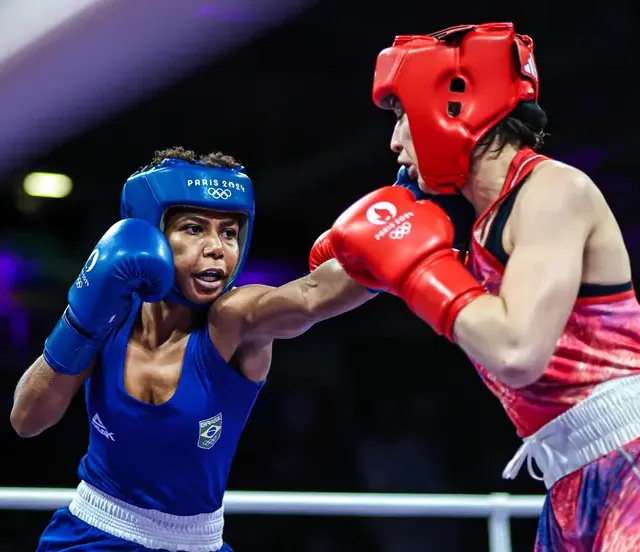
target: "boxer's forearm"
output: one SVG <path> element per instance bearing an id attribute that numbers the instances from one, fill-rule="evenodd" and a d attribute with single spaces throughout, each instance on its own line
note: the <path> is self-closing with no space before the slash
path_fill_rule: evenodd
<path id="1" fill-rule="evenodd" d="M 326 262 L 308 275 L 278 288 L 271 289 L 258 298 L 251 307 L 246 330 L 247 337 L 257 336 L 263 339 L 292 338 L 303 333 L 316 323 L 334 317 L 358 307 L 375 296 L 349 277 L 335 259 Z"/>
<path id="2" fill-rule="evenodd" d="M 470 357 L 511 387 L 516 388 L 523 387 L 536 381 L 541 376 L 549 362 L 552 352 L 534 346 L 535 340 L 534 336 L 522 335 L 514 330 L 514 325 L 511 321 L 505 303 L 501 297 L 487 294 L 476 298 L 460 311 L 454 323 L 453 332 L 455 341 L 465 352 Z"/>
<path id="3" fill-rule="evenodd" d="M 333 259 L 326 262 L 302 280 L 305 288 L 308 308 L 311 317 L 319 321 L 331 318 L 357 308 L 376 295 L 363 286 L 352 279 L 344 270 L 337 260 Z"/>
<path id="4" fill-rule="evenodd" d="M 21 377 L 16 387 L 10 419 L 13 428 L 22 437 L 30 437 L 35 436 L 57 423 L 65 413 L 73 397 L 92 368 L 78 375 L 67 375 L 55 373 L 41 355 Z"/>

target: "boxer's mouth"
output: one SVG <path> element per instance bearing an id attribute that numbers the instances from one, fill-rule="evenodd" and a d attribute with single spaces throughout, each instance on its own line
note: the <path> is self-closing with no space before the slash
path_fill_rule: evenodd
<path id="1" fill-rule="evenodd" d="M 222 269 L 209 269 L 200 272 L 194 275 L 195 278 L 204 282 L 212 283 L 220 281 L 224 278 L 225 274 Z"/>
<path id="2" fill-rule="evenodd" d="M 408 168 L 408 173 L 409 177 L 413 180 L 417 180 L 419 175 L 418 174 L 417 167 L 416 169 L 415 165 L 410 165 Z"/>

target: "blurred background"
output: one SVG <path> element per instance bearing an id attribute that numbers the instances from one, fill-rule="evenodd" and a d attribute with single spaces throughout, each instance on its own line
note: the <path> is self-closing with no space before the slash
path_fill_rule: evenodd
<path id="1" fill-rule="evenodd" d="M 119 191 L 127 176 L 150 161 L 154 150 L 177 145 L 203 152 L 222 150 L 243 161 L 257 189 L 257 220 L 244 281 L 277 284 L 305 274 L 308 249 L 344 208 L 366 192 L 395 181 L 396 161 L 388 147 L 394 115 L 376 109 L 370 98 L 375 57 L 398 34 L 425 33 L 453 24 L 508 20 L 533 37 L 541 79 L 541 104 L 551 118 L 546 153 L 586 170 L 600 186 L 622 226 L 636 269 L 640 253 L 640 219 L 637 215 L 637 127 L 640 114 L 632 83 L 638 57 L 636 2 L 616 0 L 590 7 L 572 2 L 429 2 L 413 0 L 381 5 L 355 0 L 78 0 L 4 0 L 0 4 L 0 392 L 2 441 L 0 486 L 76 486 L 76 466 L 87 445 L 88 427 L 81 394 L 61 424 L 36 438 L 21 441 L 8 425 L 13 389 L 22 372 L 40 354 L 44 340 L 66 306 L 66 293 L 94 244 L 119 215 Z M 317 326 L 298 339 L 276 343 L 272 374 L 258 401 L 243 438 L 230 479 L 229 489 L 463 493 L 542 493 L 542 485 L 523 474 L 514 482 L 502 482 L 501 471 L 518 446 L 516 435 L 498 403 L 483 386 L 465 356 L 411 315 L 395 297 L 380 296 L 359 310 Z M 263 551 L 486 551 L 487 541 L 485 520 L 466 520 L 227 516 L 225 539 L 239 552 Z M 0 552 L 33 550 L 51 512 L 0 512 Z M 514 551 L 532 551 L 536 520 L 514 521 Z M 35 185 L 26 177 L 35 171 L 65 175 L 54 185 Z"/>

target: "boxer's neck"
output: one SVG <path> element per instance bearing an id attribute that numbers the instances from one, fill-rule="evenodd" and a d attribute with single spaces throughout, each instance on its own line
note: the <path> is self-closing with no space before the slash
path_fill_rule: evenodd
<path id="1" fill-rule="evenodd" d="M 470 171 L 467 181 L 461 190 L 462 194 L 473 206 L 478 217 L 498 198 L 504 185 L 509 167 L 518 150 L 516 147 L 508 144 L 498 153 L 493 152 L 491 147 L 472 154 L 472 159 Z"/>
<path id="2" fill-rule="evenodd" d="M 140 314 L 140 325 L 137 332 L 139 341 L 144 345 L 151 349 L 180 340 L 192 330 L 197 314 L 191 308 L 177 303 L 169 302 L 163 300 L 155 303 L 143 303 Z"/>

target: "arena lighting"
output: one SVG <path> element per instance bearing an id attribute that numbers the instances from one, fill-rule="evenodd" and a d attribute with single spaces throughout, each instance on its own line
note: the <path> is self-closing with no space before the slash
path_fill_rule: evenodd
<path id="1" fill-rule="evenodd" d="M 66 197 L 71 191 L 73 187 L 72 181 L 68 176 L 61 174 L 39 172 L 35 172 L 27 175 L 24 180 L 23 184 L 23 188 L 26 194 L 36 197 L 59 198 Z"/>

